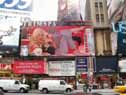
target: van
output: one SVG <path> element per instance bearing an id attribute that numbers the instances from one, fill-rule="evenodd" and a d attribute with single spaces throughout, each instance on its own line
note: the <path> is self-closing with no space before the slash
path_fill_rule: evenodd
<path id="1" fill-rule="evenodd" d="M 29 85 L 23 84 L 18 80 L 12 79 L 0 79 L 0 90 L 3 91 L 7 92 L 8 91 L 18 91 L 22 93 L 30 91 L 29 90 Z"/>
<path id="2" fill-rule="evenodd" d="M 40 80 L 38 84 L 38 87 L 39 91 L 43 93 L 47 93 L 53 91 L 60 91 L 61 93 L 61 91 L 69 93 L 73 90 L 73 86 L 72 85 L 68 85 L 64 80 Z"/>

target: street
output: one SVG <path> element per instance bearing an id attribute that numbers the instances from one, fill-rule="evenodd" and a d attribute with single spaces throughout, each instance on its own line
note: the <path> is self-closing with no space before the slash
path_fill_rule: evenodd
<path id="1" fill-rule="evenodd" d="M 88 92 L 87 94 L 84 94 L 82 90 L 75 90 L 70 94 L 65 94 L 61 93 L 63 94 L 57 93 L 42 94 L 41 92 L 40 92 L 36 90 L 33 90 L 28 93 L 22 93 L 10 92 L 3 94 L 6 95 L 121 95 L 117 93 L 116 93 L 111 89 L 98 89 L 96 90 L 92 90 L 92 92 Z"/>

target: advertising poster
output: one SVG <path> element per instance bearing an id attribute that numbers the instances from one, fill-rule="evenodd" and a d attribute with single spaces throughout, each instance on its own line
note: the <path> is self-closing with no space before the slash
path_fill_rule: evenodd
<path id="1" fill-rule="evenodd" d="M 45 74 L 46 72 L 46 68 L 45 70 L 46 63 L 44 61 L 34 60 L 24 60 L 26 61 L 22 60 L 14 60 L 14 62 L 12 68 L 13 72 L 17 74 Z"/>
<path id="2" fill-rule="evenodd" d="M 76 73 L 75 68 L 76 68 L 75 61 L 50 61 L 48 67 L 48 71 L 50 76 L 75 76 L 75 71 Z"/>
<path id="3" fill-rule="evenodd" d="M 18 53 L 19 49 L 19 45 L 20 33 L 20 18 L 19 18 L 15 16 L 8 16 L 0 15 L 0 54 L 14 54 Z"/>
<path id="4" fill-rule="evenodd" d="M 21 56 L 28 56 L 26 55 L 35 56 L 69 56 L 86 55 L 90 55 L 94 54 L 94 45 L 93 48 L 90 44 L 93 43 L 94 40 L 92 40 L 93 36 L 93 32 L 91 31 L 85 32 L 85 29 L 92 29 L 92 27 L 86 26 L 38 26 L 40 27 L 34 26 L 30 26 L 32 27 L 26 27 L 27 29 L 27 33 L 26 31 L 25 36 L 26 37 L 22 36 L 21 43 Z M 89 44 L 89 38 L 91 43 Z M 23 54 L 26 53 L 27 51 L 27 54 Z M 23 33 L 22 35 L 24 35 Z"/>

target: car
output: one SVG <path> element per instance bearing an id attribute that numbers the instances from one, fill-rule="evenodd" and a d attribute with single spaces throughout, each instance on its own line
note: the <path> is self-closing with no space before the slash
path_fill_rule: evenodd
<path id="1" fill-rule="evenodd" d="M 61 91 L 68 93 L 69 93 L 73 90 L 73 86 L 68 84 L 63 80 L 50 80 L 46 79 L 48 80 L 40 80 L 38 84 L 38 88 L 40 92 L 41 91 L 43 93 L 47 93 L 52 91 L 55 92 L 53 91 L 63 92 Z"/>
<path id="2" fill-rule="evenodd" d="M 113 88 L 115 92 L 124 93 L 126 93 L 126 85 L 118 85 Z"/>
<path id="3" fill-rule="evenodd" d="M 18 91 L 22 93 L 27 92 L 28 92 L 30 87 L 28 86 L 30 85 L 22 84 L 19 80 L 11 79 L 0 79 L 0 91 L 5 91 L 3 92 L 12 91 Z"/>

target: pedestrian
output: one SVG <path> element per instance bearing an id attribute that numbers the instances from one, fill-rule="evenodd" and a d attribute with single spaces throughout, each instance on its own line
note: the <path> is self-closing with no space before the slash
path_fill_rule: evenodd
<path id="1" fill-rule="evenodd" d="M 87 93 L 88 89 L 88 83 L 86 81 L 83 86 L 83 92 L 86 93 Z"/>
<path id="2" fill-rule="evenodd" d="M 93 91 L 92 90 L 92 86 L 90 84 L 88 88 L 89 92 Z"/>

